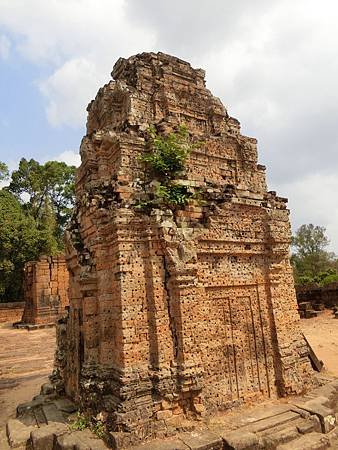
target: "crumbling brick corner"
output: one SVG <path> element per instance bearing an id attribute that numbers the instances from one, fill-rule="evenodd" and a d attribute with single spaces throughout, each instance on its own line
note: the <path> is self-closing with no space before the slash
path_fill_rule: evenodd
<path id="1" fill-rule="evenodd" d="M 164 434 L 180 427 L 184 418 L 196 418 L 248 402 L 301 392 L 312 383 L 312 371 L 305 342 L 301 333 L 289 257 L 290 229 L 286 200 L 266 190 L 265 167 L 257 163 L 257 140 L 241 135 L 239 122 L 228 114 L 220 101 L 205 88 L 204 71 L 194 69 L 186 62 L 165 54 L 144 53 L 117 62 L 112 73 L 113 79 L 100 90 L 88 109 L 87 133 L 81 144 L 82 163 L 78 172 L 76 190 L 77 205 L 67 236 L 67 263 L 70 273 L 70 313 L 58 330 L 59 349 L 54 377 L 62 384 L 67 394 L 81 403 L 83 410 L 93 415 L 100 413 L 110 429 L 116 432 L 129 432 L 137 439 Z M 140 157 L 145 150 L 149 125 L 154 125 L 159 133 L 166 134 L 184 123 L 193 139 L 203 143 L 192 150 L 185 172 L 178 181 L 193 192 L 198 191 L 202 201 L 192 201 L 183 208 L 140 210 L 136 207 L 151 188 Z"/>
<path id="2" fill-rule="evenodd" d="M 68 294 L 68 271 L 64 255 L 56 256 L 41 256 L 39 260 L 26 263 L 24 269 L 24 293 L 25 307 L 21 322 L 23 324 L 42 325 L 54 323 L 65 314 L 65 308 L 69 305 Z"/>

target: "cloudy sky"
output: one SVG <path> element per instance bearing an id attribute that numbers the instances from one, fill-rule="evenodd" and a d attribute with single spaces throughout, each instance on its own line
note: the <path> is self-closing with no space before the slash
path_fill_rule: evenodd
<path id="1" fill-rule="evenodd" d="M 109 80 L 113 63 L 121 56 L 125 57 L 144 51 L 163 51 L 187 60 L 195 67 L 203 67 L 207 73 L 207 86 L 224 102 L 230 114 L 241 120 L 243 133 L 258 138 L 260 163 L 267 165 L 269 188 L 289 198 L 293 228 L 309 222 L 325 226 L 331 241 L 331 249 L 338 253 L 338 210 L 336 197 L 338 193 L 338 31 L 337 27 L 338 7 L 336 0 L 326 0 L 320 3 L 310 0 L 184 0 L 0 0 L 0 158 L 14 168 L 21 157 L 34 158 L 40 161 L 55 159 L 78 164 L 78 147 L 84 131 L 86 106 L 101 85 Z"/>

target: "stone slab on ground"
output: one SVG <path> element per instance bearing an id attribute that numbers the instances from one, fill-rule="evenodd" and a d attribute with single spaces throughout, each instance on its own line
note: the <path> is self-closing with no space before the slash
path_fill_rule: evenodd
<path id="1" fill-rule="evenodd" d="M 16 411 L 17 417 L 21 417 L 22 416 L 28 414 L 36 408 L 42 406 L 43 404 L 43 400 L 39 397 L 41 396 L 35 396 L 34 399 L 28 402 L 22 403 L 17 406 Z"/>
<path id="2" fill-rule="evenodd" d="M 251 432 L 240 432 L 237 430 L 230 432 L 225 432 L 222 436 L 224 443 L 224 450 L 257 450 L 261 448 L 259 438 L 257 435 Z"/>
<path id="3" fill-rule="evenodd" d="M 322 433 L 327 433 L 334 429 L 337 421 L 333 410 L 324 406 L 320 398 L 314 399 L 306 402 L 300 403 L 302 402 L 296 403 L 296 406 L 305 410 L 318 417 L 322 428 Z"/>
<path id="4" fill-rule="evenodd" d="M 60 398 L 58 399 L 57 399 L 53 402 L 56 407 L 59 411 L 66 412 L 64 413 L 70 414 L 74 412 L 78 409 L 76 405 L 72 401 L 67 398 Z"/>
<path id="5" fill-rule="evenodd" d="M 189 449 L 194 450 L 222 450 L 223 446 L 223 442 L 221 437 L 207 430 L 203 431 L 193 431 L 189 433 L 183 433 L 178 436 L 188 447 Z"/>
<path id="6" fill-rule="evenodd" d="M 50 404 L 46 404 L 42 406 L 42 409 L 45 416 L 48 424 L 55 423 L 63 423 L 67 422 L 61 411 L 52 403 Z"/>
<path id="7" fill-rule="evenodd" d="M 38 427 L 31 425 L 27 426 L 18 419 L 11 419 L 7 422 L 7 426 L 6 428 L 8 440 L 11 448 L 18 448 L 22 447 L 25 448 L 26 444 L 30 437 L 30 433 Z"/>
<path id="8" fill-rule="evenodd" d="M 108 448 L 101 439 L 97 438 L 90 430 L 86 429 L 87 430 L 72 432 L 68 434 L 64 434 L 58 437 L 56 441 L 55 450 L 107 450 Z"/>
<path id="9" fill-rule="evenodd" d="M 33 450 L 53 450 L 57 436 L 61 435 L 70 430 L 65 424 L 57 423 L 59 424 L 52 424 L 44 426 L 35 430 L 30 433 L 30 439 Z"/>
<path id="10" fill-rule="evenodd" d="M 326 449 L 330 447 L 330 443 L 328 438 L 324 435 L 320 433 L 313 432 L 302 436 L 298 439 L 286 444 L 279 445 L 276 450 L 322 450 Z"/>
<path id="11" fill-rule="evenodd" d="M 131 450 L 190 450 L 188 446 L 181 441 L 180 439 L 170 439 L 166 440 L 156 440 L 143 444 L 134 447 L 133 446 Z"/>
<path id="12" fill-rule="evenodd" d="M 297 427 L 291 426 L 276 432 L 269 433 L 261 439 L 261 443 L 263 444 L 263 448 L 272 449 L 277 447 L 277 445 L 284 444 L 295 440 L 299 437 L 299 433 Z"/>
<path id="13" fill-rule="evenodd" d="M 258 433 L 279 425 L 283 425 L 287 423 L 290 423 L 297 420 L 301 416 L 297 413 L 292 411 L 287 411 L 280 414 L 274 416 L 259 420 L 245 427 L 246 431 Z"/>

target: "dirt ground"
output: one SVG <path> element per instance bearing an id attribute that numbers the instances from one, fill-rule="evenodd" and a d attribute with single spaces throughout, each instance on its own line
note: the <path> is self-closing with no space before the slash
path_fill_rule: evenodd
<path id="1" fill-rule="evenodd" d="M 8 419 L 15 416 L 16 405 L 31 400 L 33 396 L 38 394 L 41 385 L 48 380 L 48 376 L 52 371 L 55 346 L 55 328 L 31 331 L 13 329 L 11 324 L 0 324 L 0 340 L 1 344 L 0 351 L 0 450 L 9 450 L 5 432 L 5 425 Z M 318 357 L 324 362 L 325 368 L 330 374 L 338 376 L 338 320 L 333 317 L 331 311 L 325 311 L 316 318 L 301 320 L 301 326 L 303 331 Z"/>
<path id="2" fill-rule="evenodd" d="M 20 403 L 31 400 L 33 396 L 38 395 L 41 385 L 48 380 L 48 376 L 52 371 L 55 346 L 55 328 L 46 329 L 31 331 L 14 329 L 10 324 L 0 324 L 0 436 L 0 449 L 5 450 L 9 449 L 5 431 L 5 424 L 9 418 L 15 417 L 16 406 Z"/>
<path id="3" fill-rule="evenodd" d="M 308 319 L 301 319 L 301 327 L 304 334 L 307 338 L 318 358 L 324 362 L 324 368 L 330 375 L 338 376 L 338 319 L 335 319 L 331 311 L 327 310 L 319 314 L 319 317 Z"/>

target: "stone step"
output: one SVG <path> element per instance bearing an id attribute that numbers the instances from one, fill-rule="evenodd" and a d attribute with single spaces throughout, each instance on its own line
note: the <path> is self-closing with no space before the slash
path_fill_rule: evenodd
<path id="1" fill-rule="evenodd" d="M 289 426 L 281 430 L 266 434 L 265 436 L 260 439 L 260 443 L 264 446 L 262 448 L 270 449 L 274 449 L 279 445 L 288 443 L 297 439 L 301 436 L 298 431 L 297 426 Z"/>
<path id="2" fill-rule="evenodd" d="M 241 428 L 244 431 L 256 433 L 262 432 L 269 429 L 274 427 L 283 425 L 288 423 L 288 424 L 299 419 L 300 415 L 297 413 L 292 411 L 288 411 L 283 413 L 270 417 L 265 418 L 257 421 L 251 424 Z"/>
<path id="3" fill-rule="evenodd" d="M 318 418 L 311 416 L 313 417 L 305 418 L 300 417 L 290 423 L 283 423 L 263 431 L 259 433 L 259 436 L 263 438 L 270 435 L 275 434 L 282 432 L 286 429 L 292 428 L 296 430 L 299 435 L 304 434 L 311 433 L 309 432 L 315 431 L 320 432 L 321 430 L 320 424 Z"/>
<path id="4" fill-rule="evenodd" d="M 335 415 L 334 410 L 323 405 L 329 400 L 324 397 L 319 397 L 314 399 L 303 402 L 297 403 L 296 406 L 318 417 L 320 422 L 323 433 L 327 433 L 334 429 L 337 421 Z"/>
<path id="5" fill-rule="evenodd" d="M 196 431 L 181 433 L 178 438 L 186 445 L 188 449 L 195 450 L 223 450 L 223 442 L 221 437 L 209 431 Z"/>
<path id="6" fill-rule="evenodd" d="M 277 450 L 324 450 L 330 447 L 330 442 L 327 436 L 321 433 L 313 432 L 312 433 L 306 434 L 291 442 L 280 445 L 277 446 Z"/>

